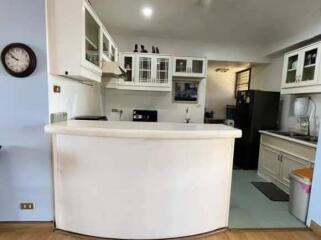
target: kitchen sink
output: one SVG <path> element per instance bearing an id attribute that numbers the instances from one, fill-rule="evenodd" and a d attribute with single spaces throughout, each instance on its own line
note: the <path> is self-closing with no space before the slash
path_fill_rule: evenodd
<path id="1" fill-rule="evenodd" d="M 316 144 L 318 141 L 318 137 L 314 136 L 309 136 L 305 135 L 292 132 L 288 132 L 274 131 L 269 131 L 272 133 L 280 135 L 289 137 L 300 140 L 309 142 L 314 143 Z"/>

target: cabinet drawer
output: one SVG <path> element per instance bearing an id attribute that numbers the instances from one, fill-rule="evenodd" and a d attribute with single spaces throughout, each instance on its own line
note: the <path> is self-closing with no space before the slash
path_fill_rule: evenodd
<path id="1" fill-rule="evenodd" d="M 310 162 L 314 162 L 315 159 L 316 149 L 312 147 L 307 146 L 276 137 L 271 136 L 263 134 L 261 136 L 261 144 L 268 146 L 283 152 L 290 155 Z"/>

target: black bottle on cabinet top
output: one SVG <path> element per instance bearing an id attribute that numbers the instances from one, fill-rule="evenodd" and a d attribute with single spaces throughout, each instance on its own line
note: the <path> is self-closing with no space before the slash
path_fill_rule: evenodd
<path id="1" fill-rule="evenodd" d="M 152 46 L 152 53 L 156 53 L 156 51 L 154 46 Z"/>
<path id="2" fill-rule="evenodd" d="M 141 45 L 141 53 L 147 53 L 149 52 L 145 49 L 144 45 Z"/>
<path id="3" fill-rule="evenodd" d="M 138 44 L 135 44 L 135 47 L 134 52 L 138 52 Z"/>
<path id="4" fill-rule="evenodd" d="M 159 49 L 160 48 L 156 47 L 156 53 L 159 54 L 160 52 L 159 53 Z"/>

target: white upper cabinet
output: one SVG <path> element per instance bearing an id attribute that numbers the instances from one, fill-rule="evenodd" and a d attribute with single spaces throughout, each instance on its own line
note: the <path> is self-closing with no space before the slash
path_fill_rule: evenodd
<path id="1" fill-rule="evenodd" d="M 120 61 L 121 59 L 121 64 L 124 68 L 126 71 L 126 75 L 123 77 L 122 82 L 123 85 L 133 85 L 134 83 L 135 76 L 136 70 L 136 54 L 134 53 L 123 53 L 125 54 L 121 54 Z"/>
<path id="2" fill-rule="evenodd" d="M 103 61 L 117 61 L 118 50 L 115 44 L 95 12 L 86 0 L 47 0 L 47 23 L 48 28 L 47 32 L 49 55 L 49 70 L 50 74 L 58 75 L 83 81 L 95 81 L 100 82 L 102 74 L 101 66 Z"/>
<path id="3" fill-rule="evenodd" d="M 84 2 L 84 15 L 85 33 L 83 38 L 85 43 L 85 49 L 81 49 L 86 51 L 84 51 L 85 54 L 83 59 L 82 57 L 82 64 L 89 69 L 93 70 L 94 71 L 100 72 L 100 48 L 100 24 L 98 19 L 95 15 L 91 8 Z"/>
<path id="4" fill-rule="evenodd" d="M 159 91 L 171 91 L 172 87 L 172 57 L 168 55 L 153 54 L 135 53 L 120 53 L 120 60 L 121 64 L 126 70 L 126 74 L 115 83 L 115 79 L 107 80 L 105 86 L 108 88 L 112 88 L 134 90 Z"/>
<path id="5" fill-rule="evenodd" d="M 289 53 L 285 54 L 284 61 L 283 74 L 281 90 L 282 94 L 311 93 L 321 92 L 321 82 L 319 73 L 321 69 L 320 67 L 321 47 L 320 42 L 315 44 L 311 45 Z"/>
<path id="6" fill-rule="evenodd" d="M 173 74 L 174 77 L 182 77 L 201 78 L 205 78 L 207 73 L 207 59 L 203 58 L 187 57 L 175 57 L 174 59 Z"/>
<path id="7" fill-rule="evenodd" d="M 102 29 L 101 34 L 101 50 L 102 60 L 105 61 L 110 61 L 111 49 L 111 44 L 109 35 L 106 30 Z"/>
<path id="8" fill-rule="evenodd" d="M 102 25 L 101 30 L 100 40 L 101 44 L 101 53 L 102 57 L 101 61 L 106 61 L 106 62 L 110 61 L 117 62 L 118 60 L 118 49 L 106 29 Z"/>

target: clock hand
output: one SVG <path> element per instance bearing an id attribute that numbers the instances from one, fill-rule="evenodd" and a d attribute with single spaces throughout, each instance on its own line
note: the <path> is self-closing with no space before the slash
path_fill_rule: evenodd
<path id="1" fill-rule="evenodd" d="M 10 56 L 17 61 L 19 61 L 19 59 L 15 57 L 12 53 L 9 53 Z"/>

